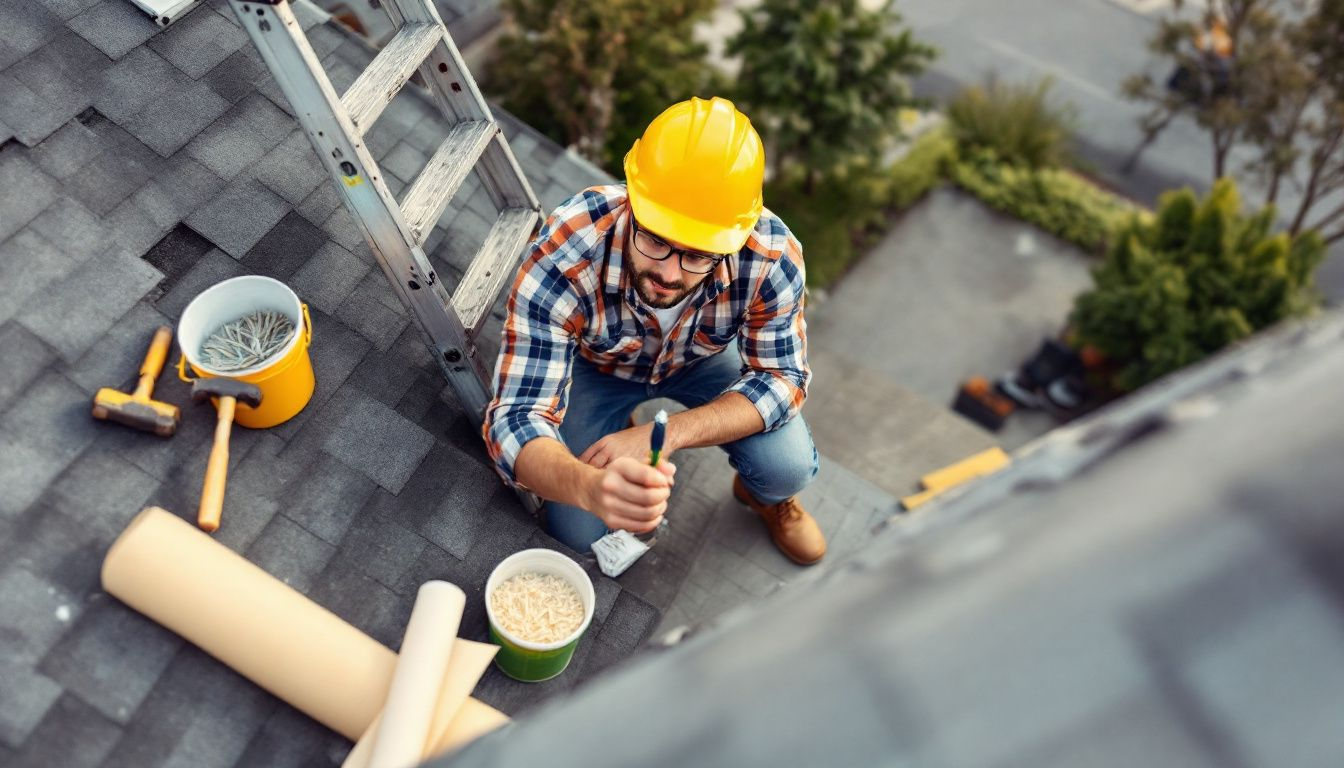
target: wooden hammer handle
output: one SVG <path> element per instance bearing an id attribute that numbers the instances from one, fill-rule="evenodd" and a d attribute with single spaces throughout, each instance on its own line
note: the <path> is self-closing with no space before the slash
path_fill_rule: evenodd
<path id="1" fill-rule="evenodd" d="M 236 398 L 224 396 L 218 399 L 218 417 L 212 449 L 206 470 L 198 516 L 198 527 L 207 532 L 213 532 L 219 528 L 224 498 L 229 460 L 229 443 L 236 402 Z"/>
<path id="2" fill-rule="evenodd" d="M 147 354 L 142 364 L 139 382 L 133 395 L 134 399 L 147 399 L 152 392 L 154 383 L 161 373 L 168 354 L 173 334 L 171 327 L 167 326 L 161 326 L 156 330 Z"/>

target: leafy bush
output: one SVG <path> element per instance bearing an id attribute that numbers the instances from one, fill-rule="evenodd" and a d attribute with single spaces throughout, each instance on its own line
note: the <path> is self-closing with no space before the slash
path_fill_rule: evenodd
<path id="1" fill-rule="evenodd" d="M 735 91 L 738 103 L 755 122 L 771 151 L 766 155 L 774 172 L 800 175 L 810 192 L 856 155 L 874 160 L 900 135 L 899 114 L 914 103 L 906 78 L 918 74 L 935 56 L 934 50 L 914 39 L 910 30 L 902 25 L 893 0 L 871 3 L 854 0 L 766 0 L 740 12 L 744 27 L 728 44 L 728 54 L 742 58 Z"/>
<path id="2" fill-rule="evenodd" d="M 1092 253 L 1100 254 L 1111 240 L 1112 234 L 1141 209 L 1128 201 L 1110 193 L 1068 170 L 1053 168 L 1034 169 L 1005 163 L 991 150 L 980 150 L 951 165 L 950 174 L 953 181 L 991 207 L 1036 225 L 1047 231 Z"/>
<path id="3" fill-rule="evenodd" d="M 1189 189 L 1164 194 L 1154 221 L 1131 220 L 1119 233 L 1103 264 L 1094 269 L 1094 289 L 1077 297 L 1071 319 L 1079 343 L 1096 347 L 1118 368 L 1113 385 L 1121 391 L 1132 390 L 1286 318 L 1307 313 L 1319 305 L 1312 277 L 1324 254 L 1323 240 L 1312 230 L 1291 238 L 1286 232 L 1269 233 L 1275 217 L 1272 205 L 1249 217 L 1240 212 L 1240 198 L 1233 180 L 1221 179 L 1202 203 Z"/>
<path id="4" fill-rule="evenodd" d="M 943 180 L 945 171 L 955 156 L 955 143 L 941 127 L 928 130 L 912 141 L 907 152 L 885 169 L 859 161 L 851 162 L 823 177 L 817 189 L 810 194 L 806 190 L 806 180 L 800 175 L 792 175 L 767 183 L 765 203 L 781 217 L 804 245 L 809 286 L 826 287 L 843 274 L 858 253 L 889 225 L 891 212 L 910 206 Z"/>
<path id="5" fill-rule="evenodd" d="M 956 143 L 943 125 L 925 131 L 914 140 L 904 155 L 894 163 L 885 176 L 887 188 L 884 197 L 886 204 L 897 209 L 903 209 L 918 200 L 943 179 L 956 157 Z"/>
<path id="6" fill-rule="evenodd" d="M 1068 145 L 1075 118 L 1071 108 L 1054 105 L 1049 98 L 1051 83 L 1047 78 L 1033 85 L 1006 84 L 991 79 L 986 85 L 966 87 L 948 106 L 947 115 L 953 136 L 963 151 L 991 150 L 1004 162 L 1036 168 L 1055 167 L 1069 164 L 1071 157 Z"/>
<path id="7" fill-rule="evenodd" d="M 499 97 L 506 109 L 562 145 L 570 147 L 618 177 L 623 175 L 621 159 L 651 120 L 671 104 L 696 95 L 709 98 L 727 86 L 706 61 L 707 47 L 694 38 L 694 27 L 714 10 L 714 0 L 612 0 L 597 4 L 582 0 L 504 0 L 505 21 L 486 84 L 490 95 Z"/>

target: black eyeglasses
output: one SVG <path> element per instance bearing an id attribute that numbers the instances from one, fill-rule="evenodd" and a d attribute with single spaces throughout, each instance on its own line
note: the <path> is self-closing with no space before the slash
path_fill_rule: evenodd
<path id="1" fill-rule="evenodd" d="M 641 254 L 651 259 L 660 261 L 668 259 L 674 252 L 678 254 L 680 267 L 687 272 L 698 274 L 711 273 L 729 254 L 713 254 L 687 249 L 676 248 L 640 226 L 632 215 L 631 220 L 634 227 L 634 244 Z"/>

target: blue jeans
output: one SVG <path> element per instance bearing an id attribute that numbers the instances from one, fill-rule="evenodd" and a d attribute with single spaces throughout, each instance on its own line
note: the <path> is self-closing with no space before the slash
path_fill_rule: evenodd
<path id="1" fill-rule="evenodd" d="M 577 457 L 602 437 L 627 428 L 630 415 L 639 404 L 651 399 L 665 397 L 692 408 L 711 402 L 741 377 L 741 357 L 735 348 L 730 347 L 723 352 L 690 365 L 657 385 L 634 382 L 601 373 L 590 362 L 575 356 L 568 407 L 559 432 L 570 451 Z M 721 446 L 753 497 L 764 503 L 774 503 L 796 495 L 812 481 L 820 465 L 810 432 L 801 416 L 797 416 L 775 431 L 758 433 Z M 547 533 L 579 552 L 590 552 L 591 544 L 609 531 L 598 517 L 579 507 L 548 501 L 544 504 Z"/>

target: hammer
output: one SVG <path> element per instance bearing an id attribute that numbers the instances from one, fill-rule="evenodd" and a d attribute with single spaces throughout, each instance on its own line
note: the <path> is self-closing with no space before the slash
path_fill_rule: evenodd
<path id="1" fill-rule="evenodd" d="M 180 420 L 180 409 L 175 405 L 151 399 L 155 381 L 162 371 L 172 337 L 172 328 L 162 325 L 156 330 L 141 368 L 139 382 L 133 393 L 127 394 L 112 388 L 101 388 L 93 399 L 92 416 L 97 419 L 114 421 L 140 430 L 151 431 L 162 437 L 169 437 L 173 435 Z"/>
<path id="2" fill-rule="evenodd" d="M 222 510 L 229 459 L 229 442 L 236 405 L 238 401 L 255 408 L 261 404 L 262 392 L 258 387 L 249 383 L 227 378 L 197 378 L 192 385 L 192 400 L 199 403 L 211 398 L 217 398 L 218 417 L 213 444 L 206 471 L 198 515 L 198 525 L 203 531 L 212 532 L 218 529 Z"/>

